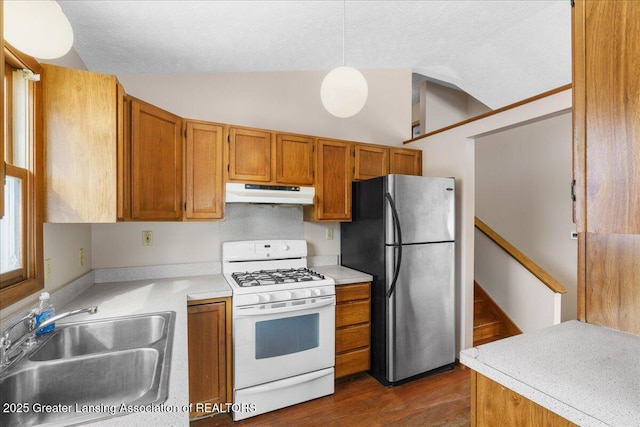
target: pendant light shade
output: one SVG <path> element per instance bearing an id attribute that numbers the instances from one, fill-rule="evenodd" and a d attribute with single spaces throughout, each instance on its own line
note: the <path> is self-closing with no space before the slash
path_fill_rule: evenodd
<path id="1" fill-rule="evenodd" d="M 5 0 L 4 5 L 4 37 L 7 42 L 17 49 L 26 54 L 41 59 L 54 59 L 65 55 L 72 47 L 74 38 L 72 28 L 68 20 L 58 4 L 52 0 L 37 0 L 25 1 Z"/>
<path id="2" fill-rule="evenodd" d="M 364 106 L 368 97 L 368 86 L 366 80 L 360 71 L 354 68 L 345 66 L 340 66 L 330 71 L 325 77 L 322 83 L 320 92 L 322 103 L 327 111 L 334 116 L 341 118 L 346 118 L 351 117 L 358 113 Z"/>

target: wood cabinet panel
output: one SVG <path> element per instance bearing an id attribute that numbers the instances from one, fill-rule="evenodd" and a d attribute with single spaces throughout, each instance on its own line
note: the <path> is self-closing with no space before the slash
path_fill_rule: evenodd
<path id="1" fill-rule="evenodd" d="M 637 285 L 637 278 L 640 273 L 640 196 L 640 122 L 637 115 L 640 110 L 640 75 L 637 71 L 640 66 L 640 9 L 635 2 L 596 2 L 576 0 L 573 10 L 573 121 L 573 162 L 575 186 L 574 218 L 579 235 L 578 242 L 578 319 L 640 335 L 640 289 Z"/>
<path id="2" fill-rule="evenodd" d="M 336 379 L 349 375 L 369 370 L 370 366 L 370 283 L 355 283 L 357 284 L 341 285 L 336 287 L 336 323 Z"/>
<path id="3" fill-rule="evenodd" d="M 44 64 L 41 78 L 43 95 L 42 115 L 44 127 L 43 132 L 46 154 L 45 198 L 45 222 L 96 223 L 117 221 L 117 153 L 119 141 L 118 120 L 118 103 L 122 93 L 117 92 L 117 82 L 114 76 Z"/>
<path id="4" fill-rule="evenodd" d="M 389 174 L 389 149 L 388 147 L 363 144 L 355 144 L 354 151 L 354 159 L 355 163 L 354 176 L 354 180 L 363 180 L 383 176 Z"/>
<path id="5" fill-rule="evenodd" d="M 637 71 L 640 67 L 640 9 L 635 2 L 601 2 L 577 1 L 574 10 L 574 119 L 574 172 L 577 183 L 576 218 L 579 231 L 599 233 L 640 234 L 640 175 L 640 121 L 637 114 L 640 109 L 640 76 Z"/>
<path id="6" fill-rule="evenodd" d="M 131 98 L 125 95 L 122 85 L 118 84 L 117 88 L 118 98 L 118 109 L 117 114 L 119 143 L 117 149 L 117 172 L 118 176 L 117 181 L 117 216 L 118 220 L 126 220 L 131 218 Z"/>
<path id="7" fill-rule="evenodd" d="M 587 288 L 585 298 L 586 321 L 592 323 L 640 335 L 640 288 L 637 281 L 640 276 L 640 235 L 586 233 L 586 258 L 585 263 Z"/>
<path id="8" fill-rule="evenodd" d="M 306 186 L 312 186 L 314 183 L 314 166 L 315 140 L 309 137 L 285 134 L 276 134 L 276 182 L 282 184 L 288 184 Z"/>
<path id="9" fill-rule="evenodd" d="M 339 287 L 336 291 L 336 302 L 338 303 L 357 300 L 366 300 L 370 299 L 370 283 L 362 283 L 358 284 L 351 284 Z"/>
<path id="10" fill-rule="evenodd" d="M 229 138 L 228 159 L 229 163 L 228 176 L 229 181 L 252 182 L 270 182 L 272 178 L 272 135 L 270 132 L 244 128 L 234 127 L 229 128 Z"/>
<path id="11" fill-rule="evenodd" d="M 159 108 L 133 98 L 131 104 L 131 122 L 132 168 L 131 172 L 132 188 L 132 218 L 147 220 L 173 220 L 180 219 L 182 214 L 182 124 L 181 118 Z"/>
<path id="12" fill-rule="evenodd" d="M 210 123 L 191 121 L 186 121 L 185 162 L 185 188 L 186 202 L 185 219 L 219 219 L 223 217 L 223 146 L 224 126 Z"/>
<path id="13" fill-rule="evenodd" d="M 351 143 L 342 141 L 318 139 L 316 143 L 316 174 L 316 205 L 306 208 L 305 216 L 310 220 L 347 221 L 351 219 L 351 196 L 352 168 Z"/>
<path id="14" fill-rule="evenodd" d="M 188 350 L 189 372 L 189 402 L 193 404 L 199 403 L 220 404 L 231 402 L 232 389 L 230 381 L 231 367 L 230 349 L 231 343 L 230 308 L 230 299 L 224 299 L 224 301 L 188 306 Z M 208 415 L 207 413 L 191 411 L 190 417 Z"/>
<path id="15" fill-rule="evenodd" d="M 345 326 L 359 323 L 368 322 L 370 317 L 370 305 L 369 301 L 358 301 L 354 302 L 350 302 L 336 306 L 336 315 L 337 313 L 336 327 Z"/>
<path id="16" fill-rule="evenodd" d="M 337 354 L 356 348 L 367 347 L 370 345 L 370 325 L 367 323 L 353 326 L 347 326 L 343 328 L 339 328 L 336 332 L 336 337 L 335 350 Z"/>
<path id="17" fill-rule="evenodd" d="M 393 174 L 418 175 L 422 175 L 422 151 L 417 150 L 398 148 L 390 148 L 390 173 Z"/>
<path id="18" fill-rule="evenodd" d="M 335 379 L 339 379 L 357 373 L 364 372 L 370 369 L 370 348 L 364 348 L 352 352 L 336 355 Z"/>
<path id="19" fill-rule="evenodd" d="M 472 416 L 472 427 L 497 426 L 520 426 L 524 427 L 533 426 L 576 426 L 576 425 L 543 407 L 490 379 L 472 370 L 471 374 L 472 400 L 471 404 Z"/>

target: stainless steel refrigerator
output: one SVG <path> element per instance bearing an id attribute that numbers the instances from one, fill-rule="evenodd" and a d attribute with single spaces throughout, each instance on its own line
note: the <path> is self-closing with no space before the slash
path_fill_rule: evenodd
<path id="1" fill-rule="evenodd" d="M 384 385 L 401 383 L 431 373 L 451 368 L 455 360 L 454 278 L 455 236 L 455 180 L 451 178 L 438 178 L 402 175 L 387 176 L 352 183 L 352 222 L 341 224 L 341 265 L 372 274 L 371 347 L 371 374 Z"/>

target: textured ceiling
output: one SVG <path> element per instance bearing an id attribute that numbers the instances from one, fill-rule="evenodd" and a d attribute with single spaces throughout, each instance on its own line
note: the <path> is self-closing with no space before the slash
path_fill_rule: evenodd
<path id="1" fill-rule="evenodd" d="M 75 30 L 74 47 L 90 70 L 114 74 L 295 71 L 328 70 L 343 63 L 343 0 L 235 1 L 104 1 L 58 0 Z M 458 87 L 492 108 L 497 108 L 571 82 L 571 64 L 570 1 L 564 0 L 382 1 L 347 0 L 345 14 L 345 63 L 360 69 L 407 68 L 426 77 Z"/>

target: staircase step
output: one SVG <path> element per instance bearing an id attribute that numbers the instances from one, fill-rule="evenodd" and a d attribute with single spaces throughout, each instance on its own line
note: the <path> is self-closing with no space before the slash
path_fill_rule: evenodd
<path id="1" fill-rule="evenodd" d="M 478 346 L 506 338 L 508 338 L 509 337 L 502 334 L 498 334 L 498 335 L 493 336 L 477 340 L 474 338 L 473 346 Z"/>
<path id="2" fill-rule="evenodd" d="M 474 298 L 474 316 L 483 312 L 483 306 L 484 300 L 481 298 Z"/>
<path id="3" fill-rule="evenodd" d="M 501 322 L 488 316 L 474 316 L 474 330 L 473 335 L 474 339 L 474 343 L 477 341 L 499 336 L 501 334 L 502 326 Z"/>

